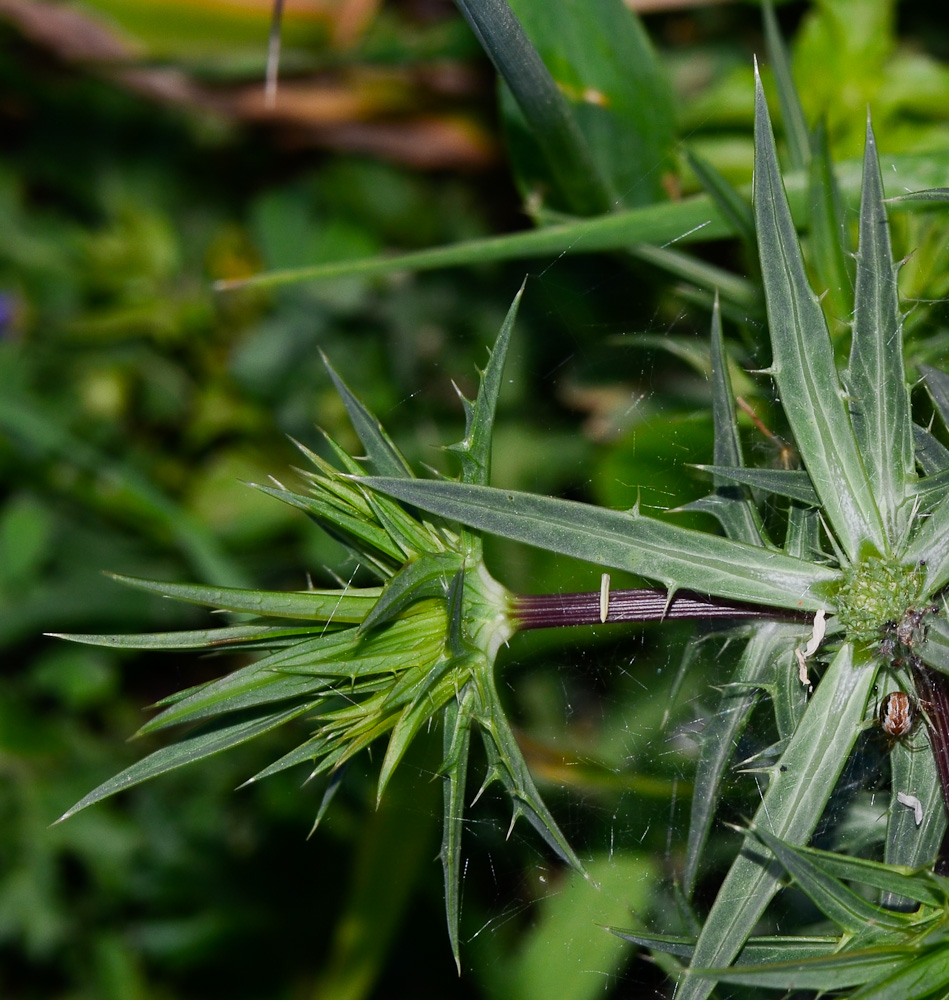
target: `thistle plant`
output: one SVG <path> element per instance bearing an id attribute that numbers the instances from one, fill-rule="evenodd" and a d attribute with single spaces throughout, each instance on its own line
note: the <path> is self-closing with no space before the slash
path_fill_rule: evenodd
<path id="1" fill-rule="evenodd" d="M 250 649 L 261 658 L 220 679 L 167 698 L 143 733 L 191 723 L 199 727 L 93 790 L 65 816 L 156 775 L 217 753 L 295 720 L 307 720 L 312 731 L 302 743 L 249 780 L 254 781 L 299 764 L 329 778 L 319 821 L 351 757 L 385 737 L 378 797 L 416 735 L 431 724 L 442 726 L 444 811 L 441 853 L 451 948 L 459 961 L 461 843 L 471 737 L 480 732 L 488 762 L 481 789 L 498 781 L 510 797 L 514 820 L 525 817 L 562 861 L 583 872 L 583 865 L 538 791 L 501 703 L 494 678 L 497 652 L 521 628 L 568 624 L 686 617 L 745 620 L 731 629 L 738 663 L 703 734 L 678 902 L 694 935 L 663 927 L 616 932 L 655 951 L 678 981 L 677 998 L 701 1000 L 720 982 L 786 990 L 855 990 L 858 997 L 941 997 L 949 987 L 949 881 L 933 870 L 947 822 L 941 790 L 949 789 L 949 636 L 943 592 L 949 582 L 949 453 L 931 428 L 914 422 L 902 343 L 903 324 L 874 135 L 868 123 L 849 343 L 833 332 L 811 283 L 784 189 L 761 80 L 756 81 L 754 218 L 773 362 L 759 377 L 772 379 L 801 467 L 793 469 L 756 468 L 744 461 L 719 310 L 713 312 L 710 347 L 714 420 L 713 493 L 692 506 L 717 517 L 722 534 L 690 529 L 646 515 L 490 487 L 489 460 L 495 408 L 518 300 L 508 314 L 474 401 L 464 400 L 465 438 L 451 449 L 461 464 L 459 480 L 417 479 L 381 425 L 330 369 L 367 455 L 362 463 L 329 440 L 333 463 L 300 446 L 309 463 L 305 493 L 268 485 L 261 490 L 300 509 L 346 546 L 379 585 L 285 594 L 126 580 L 135 587 L 246 616 L 240 623 L 205 631 L 137 636 L 67 636 L 76 641 L 156 649 Z M 923 725 L 890 734 L 891 790 L 882 860 L 849 857 L 808 846 L 819 824 L 832 820 L 828 806 L 861 734 L 876 724 L 881 697 L 896 689 L 917 700 Z M 492 533 L 655 580 L 656 590 L 516 598 L 489 575 L 483 561 L 481 533 Z M 769 694 L 777 742 L 745 769 L 762 793 L 757 809 L 742 828 L 743 841 L 708 913 L 695 913 L 692 900 L 733 750 L 761 693 Z M 787 880 L 804 892 L 826 919 L 814 933 L 756 938 L 753 931 Z M 930 367 L 920 372 L 936 418 L 949 427 L 949 375 Z M 842 229 L 823 229 L 825 255 L 849 267 Z M 816 172 L 815 191 L 832 204 L 832 174 Z"/>

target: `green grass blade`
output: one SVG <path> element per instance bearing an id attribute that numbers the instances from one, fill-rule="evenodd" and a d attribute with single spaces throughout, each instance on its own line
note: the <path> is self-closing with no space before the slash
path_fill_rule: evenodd
<path id="1" fill-rule="evenodd" d="M 662 185 L 663 174 L 671 165 L 670 153 L 675 139 L 675 108 L 664 63 L 658 59 L 647 34 L 631 6 L 610 0 L 551 3 L 547 0 L 510 0 L 511 4 L 566 99 L 610 195 L 612 207 L 640 205 L 668 199 Z M 514 168 L 523 189 L 550 188 L 543 176 L 532 177 L 525 168 L 516 143 L 512 142 L 510 148 Z"/>
<path id="2" fill-rule="evenodd" d="M 583 216 L 608 211 L 614 200 L 598 167 L 568 103 L 506 0 L 456 0 L 458 6 L 503 80 L 510 90 L 535 140 L 543 152 L 547 167 L 573 211 Z"/>
<path id="3" fill-rule="evenodd" d="M 838 778 L 858 736 L 877 672 L 877 662 L 862 652 L 855 657 L 853 647 L 845 643 L 829 665 L 781 759 L 781 767 L 773 769 L 753 824 L 792 844 L 803 844 L 809 839 L 821 817 Z M 730 868 L 696 943 L 691 965 L 700 969 L 722 968 L 734 961 L 780 884 L 781 865 L 751 838 Z M 703 1000 L 712 992 L 715 982 L 686 974 L 676 994 L 678 1000 Z"/>
<path id="4" fill-rule="evenodd" d="M 640 244 L 630 248 L 630 253 L 639 259 L 653 265 L 674 276 L 690 282 L 699 288 L 711 293 L 717 293 L 724 302 L 734 310 L 739 310 L 750 318 L 762 314 L 762 305 L 756 284 L 725 269 L 721 268 L 674 249 Z"/>
<path id="5" fill-rule="evenodd" d="M 785 137 L 792 169 L 803 170 L 807 168 L 811 157 L 809 133 L 798 93 L 793 79 L 789 54 L 783 40 L 770 0 L 764 0 L 762 5 L 763 25 L 768 57 L 774 77 L 781 111 Z"/>
<path id="6" fill-rule="evenodd" d="M 518 492 L 447 482 L 367 478 L 359 480 L 369 487 L 468 526 L 596 563 L 659 580 L 671 589 L 687 589 L 724 598 L 803 610 L 830 608 L 829 589 L 840 576 L 836 570 L 795 559 L 759 546 L 749 545 L 645 517 L 634 511 L 619 512 L 586 504 Z"/>
<path id="7" fill-rule="evenodd" d="M 250 287 L 279 287 L 306 281 L 326 281 L 352 276 L 378 276 L 407 271 L 420 271 L 510 260 L 558 257 L 562 255 L 622 251 L 635 244 L 665 245 L 674 241 L 678 244 L 720 239 L 735 234 L 734 225 L 708 195 L 697 195 L 671 203 L 660 203 L 528 231 L 417 251 L 264 272 L 244 278 L 219 281 L 213 286 L 219 291 Z M 949 151 L 888 157 L 884 163 L 884 175 L 891 190 L 949 180 Z M 793 216 L 803 226 L 809 211 L 807 177 L 802 174 L 790 174 L 784 181 Z M 837 177 L 846 203 L 856 205 L 859 199 L 862 163 L 850 160 L 837 166 Z"/>
<path id="8" fill-rule="evenodd" d="M 915 468 L 909 395 L 903 361 L 902 322 L 898 301 L 897 272 L 893 262 L 882 184 L 873 131 L 868 120 L 858 248 L 854 316 L 851 353 L 845 379 L 849 390 L 852 425 L 889 539 L 896 540 L 903 536 L 909 506 L 904 502 L 915 478 Z"/>
<path id="9" fill-rule="evenodd" d="M 849 559 L 857 560 L 865 543 L 870 542 L 881 554 L 888 551 L 887 540 L 847 412 L 827 326 L 821 307 L 808 283 L 799 244 L 782 183 L 768 111 L 760 78 L 756 76 L 755 158 L 755 185 L 754 198 L 759 246 L 773 352 L 772 373 L 797 446 L 830 523 Z"/>
<path id="10" fill-rule="evenodd" d="M 753 209 L 749 200 L 740 192 L 710 163 L 691 150 L 686 150 L 686 160 L 706 192 L 716 205 L 723 217 L 729 221 L 736 235 L 750 248 L 755 247 L 755 227 Z"/>
<path id="11" fill-rule="evenodd" d="M 269 712 L 238 721 L 216 722 L 170 746 L 160 749 L 104 782 L 64 813 L 56 822 L 61 822 L 93 804 L 159 775 L 224 751 L 241 744 L 280 726 L 307 711 L 307 706 L 303 705 L 277 712 Z"/>

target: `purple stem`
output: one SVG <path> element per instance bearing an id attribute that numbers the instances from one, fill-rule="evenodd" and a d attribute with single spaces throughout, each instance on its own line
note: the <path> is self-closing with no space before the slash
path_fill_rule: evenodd
<path id="1" fill-rule="evenodd" d="M 673 619 L 760 619 L 809 620 L 812 615 L 779 608 L 707 598 L 689 591 L 678 591 L 670 601 L 666 590 L 644 588 L 612 590 L 608 595 L 606 623 L 657 621 Z M 601 623 L 601 595 L 596 592 L 536 595 L 519 595 L 514 602 L 513 615 L 519 630 Z"/>
<path id="2" fill-rule="evenodd" d="M 915 660 L 913 664 L 917 695 L 923 709 L 931 745 L 938 771 L 944 801 L 949 811 L 949 679 L 944 675 Z"/>

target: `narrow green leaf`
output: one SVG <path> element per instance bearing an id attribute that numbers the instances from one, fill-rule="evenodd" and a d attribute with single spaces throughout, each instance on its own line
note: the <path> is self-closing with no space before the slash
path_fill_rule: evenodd
<path id="1" fill-rule="evenodd" d="M 414 476 L 410 466 L 390 438 L 379 421 L 352 392 L 333 368 L 326 356 L 322 355 L 323 362 L 345 406 L 350 419 L 372 465 L 372 471 L 379 475 L 390 476 Z"/>
<path id="2" fill-rule="evenodd" d="M 801 629 L 775 623 L 767 623 L 756 627 L 743 652 L 733 678 L 734 683 L 725 689 L 716 710 L 710 715 L 702 734 L 701 752 L 696 767 L 685 862 L 681 883 L 687 896 L 692 896 L 702 854 L 720 798 L 721 785 L 725 771 L 759 695 L 755 687 L 770 678 L 775 666 L 776 655 L 787 651 L 800 641 Z"/>
<path id="3" fill-rule="evenodd" d="M 945 881 L 928 870 L 917 870 L 903 866 L 898 866 L 811 847 L 799 846 L 795 848 L 798 855 L 805 857 L 815 866 L 837 879 L 857 883 L 886 892 L 902 893 L 916 901 L 938 909 L 945 905 L 947 894 Z"/>
<path id="4" fill-rule="evenodd" d="M 313 630 L 311 626 L 297 628 L 277 626 L 249 625 L 210 629 L 161 633 L 143 633 L 108 635 L 69 633 L 46 633 L 50 636 L 78 643 L 116 648 L 163 650 L 208 648 L 219 648 L 236 645 L 246 648 L 245 644 L 259 640 L 258 646 L 280 645 L 279 639 L 291 640 L 300 636 L 312 635 Z"/>
<path id="5" fill-rule="evenodd" d="M 738 431 L 734 392 L 732 388 L 724 346 L 718 297 L 716 295 L 712 318 L 710 351 L 714 437 L 714 458 L 716 465 L 741 467 L 744 463 Z M 688 505 L 687 509 L 705 510 L 718 518 L 728 538 L 754 545 L 765 545 L 764 529 L 756 506 L 745 491 L 726 484 L 721 477 L 713 477 L 715 494 Z"/>
<path id="6" fill-rule="evenodd" d="M 916 478 L 909 394 L 903 362 L 902 323 L 898 300 L 897 271 L 893 261 L 882 184 L 873 130 L 867 122 L 863 194 L 861 205 L 852 345 L 846 377 L 853 429 L 888 536 L 893 543 L 904 535 L 906 516 L 911 506 L 904 502 Z"/>
<path id="7" fill-rule="evenodd" d="M 743 484 L 779 496 L 795 500 L 813 507 L 820 507 L 820 499 L 812 486 L 809 474 L 802 470 L 793 470 L 754 468 L 732 468 L 719 465 L 695 465 L 696 468 L 720 478 Z"/>
<path id="8" fill-rule="evenodd" d="M 162 748 L 104 782 L 64 813 L 56 822 L 61 822 L 93 804 L 156 776 L 224 751 L 255 738 L 303 714 L 308 708 L 304 705 L 280 711 L 254 715 L 240 721 L 216 722 L 170 746 Z"/>
<path id="9" fill-rule="evenodd" d="M 349 546 L 365 558 L 365 546 L 400 564 L 406 555 L 383 528 L 361 517 L 352 514 L 319 498 L 299 494 L 280 488 L 254 484 L 254 488 L 262 492 L 309 514 L 323 527 L 336 537 L 349 540 Z"/>
<path id="10" fill-rule="evenodd" d="M 519 746 L 500 703 L 492 675 L 484 674 L 477 681 L 481 705 L 476 713 L 487 755 L 489 775 L 497 774 L 514 802 L 514 814 L 512 825 L 519 815 L 524 815 L 535 829 L 562 860 L 582 874 L 586 874 L 584 867 L 538 792 Z"/>
<path id="11" fill-rule="evenodd" d="M 844 989 L 865 984 L 890 973 L 904 969 L 916 959 L 909 950 L 881 949 L 840 953 L 832 955 L 757 965 L 719 969 L 697 970 L 695 976 L 709 976 L 720 982 L 784 990 L 816 990 L 821 992 Z"/>
<path id="12" fill-rule="evenodd" d="M 806 959 L 822 957 L 836 953 L 840 945 L 839 937 L 817 937 L 800 935 L 791 937 L 751 937 L 739 957 L 739 965 L 750 966 L 783 960 L 796 962 Z M 681 936 L 652 934 L 610 928 L 611 932 L 631 942 L 655 951 L 673 955 L 680 958 L 689 959 L 694 951 L 695 939 Z"/>
<path id="13" fill-rule="evenodd" d="M 915 424 L 913 430 L 915 456 L 926 477 L 931 477 L 938 473 L 945 473 L 949 468 L 949 450 L 929 431 Z M 919 492 L 927 489 L 928 479 L 924 479 L 916 485 Z"/>
<path id="14" fill-rule="evenodd" d="M 788 843 L 803 844 L 812 835 L 860 731 L 866 707 L 877 672 L 877 662 L 861 651 L 856 657 L 852 645 L 844 643 L 828 667 L 786 749 L 779 768 L 774 768 L 753 822 Z M 734 961 L 780 884 L 781 865 L 752 840 L 747 839 L 722 885 L 696 944 L 691 965 L 700 969 L 722 968 Z M 676 1000 L 704 1000 L 714 988 L 714 982 L 687 974 L 680 984 Z"/>
<path id="15" fill-rule="evenodd" d="M 764 0 L 762 7 L 764 33 L 768 56 L 774 77 L 781 110 L 785 137 L 792 169 L 803 170 L 807 168 L 811 155 L 808 129 L 791 69 L 790 58 L 779 29 L 771 0 Z"/>
<path id="16" fill-rule="evenodd" d="M 323 735 L 317 734 L 304 742 L 266 767 L 243 783 L 242 787 L 256 782 L 264 778 L 305 762 L 313 763 L 324 754 L 329 745 L 329 740 Z"/>
<path id="17" fill-rule="evenodd" d="M 508 86 L 536 141 L 543 151 L 547 166 L 572 210 L 581 216 L 609 210 L 614 198 L 598 168 L 568 103 L 506 0 L 456 0 L 458 6 L 503 80 Z"/>
<path id="18" fill-rule="evenodd" d="M 440 515 L 478 529 L 661 581 L 667 586 L 726 598 L 803 610 L 830 609 L 832 584 L 840 577 L 836 570 L 810 564 L 783 554 L 644 517 L 635 511 L 619 512 L 581 503 L 504 490 L 447 482 L 366 478 L 363 484 Z"/>
<path id="19" fill-rule="evenodd" d="M 934 593 L 943 587 L 949 580 L 949 498 L 944 498 L 922 522 L 904 557 L 904 563 L 921 565 L 924 569 L 925 575 L 924 589 L 928 593 Z"/>
<path id="20" fill-rule="evenodd" d="M 924 954 L 914 953 L 892 974 L 865 987 L 852 994 L 850 1000 L 941 1000 L 946 996 L 949 985 L 949 949 L 943 944 Z"/>
<path id="21" fill-rule="evenodd" d="M 949 187 L 936 188 L 906 193 L 893 196 L 887 199 L 887 203 L 896 203 L 920 201 L 927 202 L 945 202 L 949 201 Z"/>
<path id="22" fill-rule="evenodd" d="M 891 794 L 884 858 L 888 864 L 905 866 L 911 869 L 932 865 L 939 854 L 947 823 L 934 756 L 929 747 L 925 727 L 920 724 L 908 739 L 897 741 L 890 750 Z M 906 909 L 908 896 L 897 889 L 890 889 L 882 896 L 882 905 L 892 909 Z M 917 825 L 914 804 L 907 796 L 920 802 L 921 822 Z M 939 906 L 946 900 L 928 898 L 922 901 Z"/>
<path id="23" fill-rule="evenodd" d="M 201 686 L 192 694 L 180 699 L 140 728 L 136 736 L 148 734 L 175 725 L 199 721 L 221 714 L 245 710 L 280 701 L 306 699 L 311 707 L 317 706 L 329 687 L 330 682 L 321 677 L 283 675 L 254 663 Z"/>
<path id="24" fill-rule="evenodd" d="M 381 588 L 355 589 L 348 593 L 338 590 L 314 590 L 302 592 L 276 592 L 149 581 L 117 574 L 109 574 L 118 582 L 163 596 L 220 610 L 250 613 L 263 616 L 326 622 L 357 623 L 369 612 L 381 594 Z"/>
<path id="25" fill-rule="evenodd" d="M 411 744 L 423 726 L 434 718 L 444 706 L 455 699 L 457 688 L 457 677 L 445 677 L 456 664 L 447 656 L 441 663 L 433 666 L 424 679 L 416 684 L 413 699 L 402 711 L 391 731 L 385 756 L 382 763 L 377 784 L 376 802 L 381 801 L 389 780 Z"/>
<path id="26" fill-rule="evenodd" d="M 828 330 L 820 305 L 807 281 L 802 256 L 781 179 L 768 111 L 760 78 L 756 77 L 755 180 L 754 200 L 763 280 L 765 288 L 773 353 L 772 373 L 797 445 L 825 513 L 849 559 L 856 562 L 866 541 L 882 553 L 888 552 L 887 540 L 845 406 Z"/>
<path id="27" fill-rule="evenodd" d="M 928 627 L 926 640 L 921 647 L 916 648 L 918 653 L 924 662 L 943 673 L 949 674 L 949 622 L 944 618 L 940 617 L 933 621 Z"/>
<path id="28" fill-rule="evenodd" d="M 949 428 L 949 374 L 935 368 L 923 365 L 920 369 L 920 373 L 924 376 L 926 387 L 934 404 L 942 419 L 945 426 Z"/>
<path id="29" fill-rule="evenodd" d="M 932 502 L 939 502 L 945 497 L 949 486 L 949 468 L 945 468 L 916 482 L 915 496 L 924 503 L 920 510 L 925 514 L 929 513 L 927 506 Z M 931 449 L 928 456 L 932 457 L 934 453 Z"/>
<path id="30" fill-rule="evenodd" d="M 476 696 L 473 685 L 470 681 L 453 701 L 448 704 L 443 715 L 443 763 L 439 773 L 444 777 L 443 794 L 443 831 L 440 852 L 444 881 L 447 924 L 452 951 L 459 974 L 461 970 L 459 928 L 461 901 L 461 843 L 463 827 L 465 794 L 473 709 Z"/>
<path id="31" fill-rule="evenodd" d="M 844 932 L 858 934 L 870 926 L 905 932 L 909 925 L 909 918 L 905 915 L 885 910 L 862 897 L 810 860 L 808 855 L 798 850 L 796 845 L 788 844 L 763 829 L 754 828 L 753 832 L 779 860 L 801 889 L 818 908 Z"/>
<path id="32" fill-rule="evenodd" d="M 490 474 L 491 449 L 496 409 L 502 383 L 503 370 L 526 280 L 517 293 L 509 309 L 490 355 L 489 362 L 481 376 L 478 395 L 473 403 L 463 398 L 466 418 L 465 438 L 460 442 L 446 449 L 458 454 L 462 464 L 462 482 L 487 486 Z"/>

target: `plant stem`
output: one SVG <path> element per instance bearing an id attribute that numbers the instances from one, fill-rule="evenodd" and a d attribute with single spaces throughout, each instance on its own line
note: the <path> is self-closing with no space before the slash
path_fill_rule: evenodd
<path id="1" fill-rule="evenodd" d="M 808 620 L 813 616 L 779 608 L 709 598 L 687 591 L 678 591 L 670 598 L 669 593 L 663 589 L 642 588 L 613 590 L 604 595 L 598 592 L 534 595 L 520 595 L 514 600 L 513 617 L 518 630 L 591 624 L 628 622 L 661 621 L 672 619 L 757 619 Z"/>

